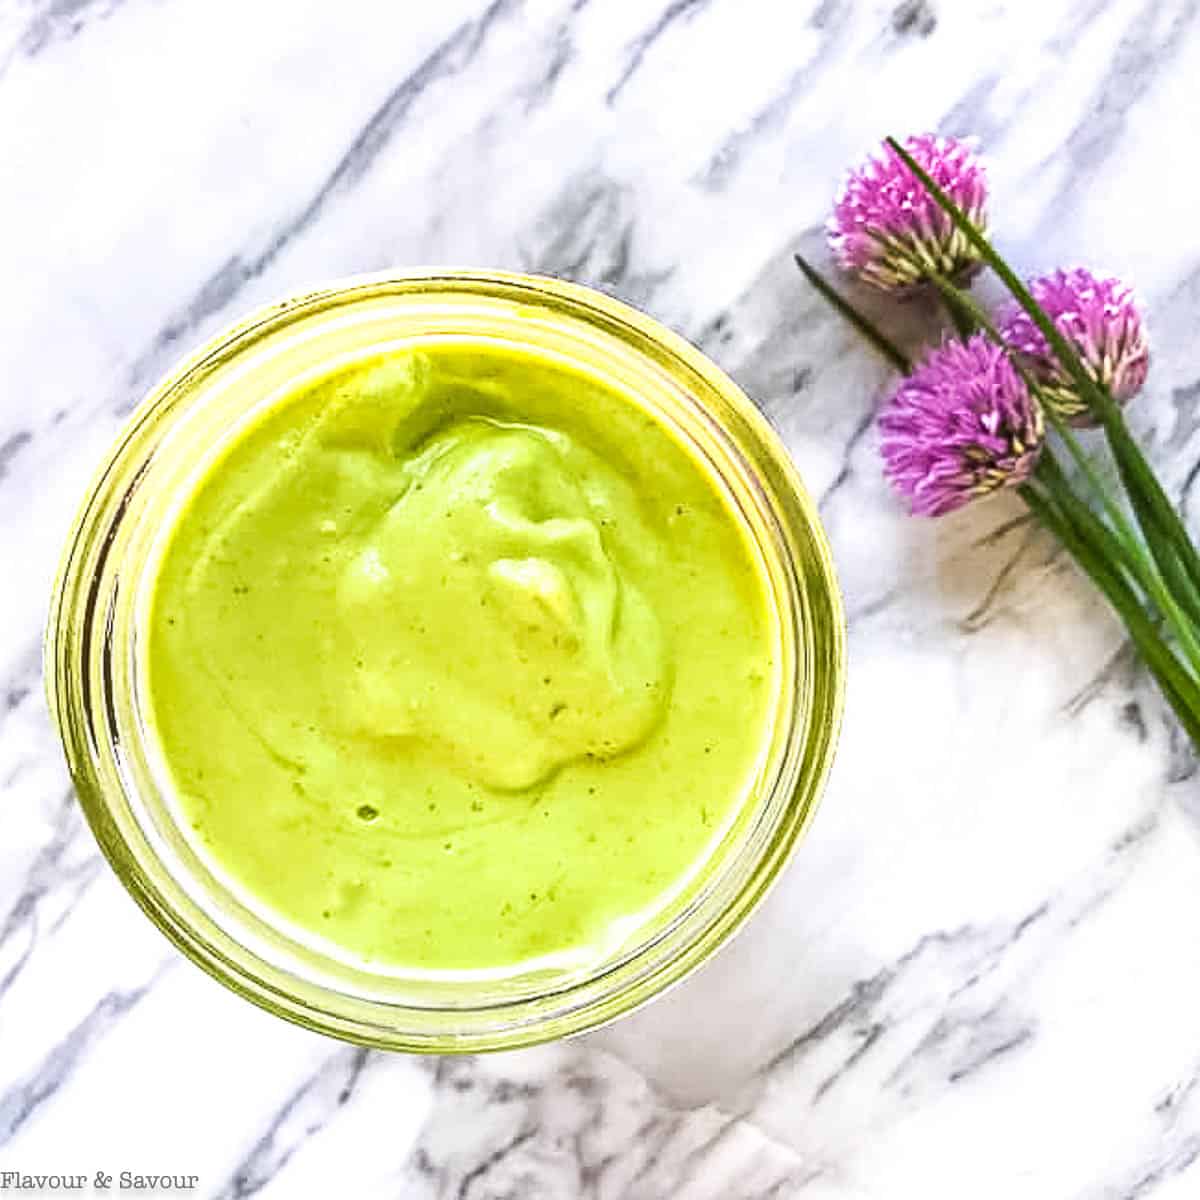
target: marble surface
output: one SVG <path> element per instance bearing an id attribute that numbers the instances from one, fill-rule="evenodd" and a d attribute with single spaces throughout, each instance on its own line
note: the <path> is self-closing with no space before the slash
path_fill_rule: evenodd
<path id="1" fill-rule="evenodd" d="M 886 375 L 801 283 L 788 259 L 795 246 L 820 254 L 820 226 L 842 166 L 884 132 L 977 133 L 992 164 L 995 227 L 1004 250 L 1028 269 L 1085 261 L 1132 278 L 1148 304 L 1156 358 L 1136 416 L 1175 490 L 1190 488 L 1200 443 L 1200 248 L 1195 217 L 1200 20 L 1192 0 L 415 0 L 0 0 L 0 975 L 0 1171 L 197 1173 L 203 1197 L 640 1198 L 859 1200 L 1183 1200 L 1200 1194 L 1200 810 L 1196 765 L 1123 648 L 1119 629 L 1064 560 L 1006 498 L 934 525 L 904 518 L 880 481 L 871 417 Z M 93 466 L 143 390 L 172 359 L 245 310 L 303 284 L 352 272 L 427 263 L 523 267 L 586 281 L 642 306 L 696 341 L 747 388 L 782 431 L 824 513 L 848 599 L 851 675 L 843 745 L 819 820 L 782 882 L 740 937 L 699 974 L 632 1020 L 566 1045 L 484 1059 L 431 1061 L 357 1051 L 282 1024 L 234 998 L 170 950 L 113 880 L 74 804 L 40 689 L 38 640 L 58 547 Z"/>

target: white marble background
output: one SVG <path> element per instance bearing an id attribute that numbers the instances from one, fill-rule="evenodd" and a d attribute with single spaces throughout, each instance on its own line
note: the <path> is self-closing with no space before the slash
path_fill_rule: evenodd
<path id="1" fill-rule="evenodd" d="M 1132 278 L 1148 303 L 1156 360 L 1138 413 L 1176 490 L 1190 486 L 1200 446 L 1200 235 L 1197 230 L 1200 27 L 1196 0 L 378 0 L 0 0 L 0 1170 L 195 1172 L 203 1197 L 507 1200 L 595 1197 L 845 1200 L 1188 1200 L 1200 1194 L 1200 804 L 1195 765 L 1122 648 L 1121 632 L 1051 545 L 1004 498 L 934 526 L 904 518 L 881 484 L 870 417 L 884 373 L 806 290 L 788 262 L 792 247 L 820 251 L 819 228 L 842 166 L 885 132 L 978 133 L 993 166 L 995 224 L 1002 247 L 1029 269 L 1085 261 Z M 103 865 L 72 798 L 39 688 L 39 638 L 54 559 L 93 465 L 144 388 L 175 356 L 249 308 L 303 284 L 350 272 L 425 263 L 515 266 L 580 278 L 642 306 L 696 340 L 741 381 L 778 424 L 823 507 L 850 609 L 851 679 L 843 747 L 820 819 L 780 886 L 740 938 L 694 979 L 632 1020 L 568 1045 L 481 1060 L 431 1061 L 355 1051 L 282 1024 L 234 998 L 178 957 L 146 923 Z"/>

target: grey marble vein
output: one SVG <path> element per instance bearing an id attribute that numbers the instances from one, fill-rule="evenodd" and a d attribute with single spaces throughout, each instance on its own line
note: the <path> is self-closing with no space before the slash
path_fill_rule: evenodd
<path id="1" fill-rule="evenodd" d="M 911 34 L 923 38 L 927 37 L 937 29 L 937 15 L 935 7 L 927 0 L 902 0 L 892 11 L 891 20 L 892 28 L 899 34 Z"/>
<path id="2" fill-rule="evenodd" d="M 1035 1014 L 1022 1010 L 1010 997 L 1020 978 L 1044 969 L 1064 941 L 1103 910 L 1127 883 L 1162 831 L 1160 818 L 1151 813 L 1122 832 L 1106 850 L 1102 868 L 1031 909 L 1007 926 L 989 927 L 966 926 L 927 934 L 890 964 L 869 977 L 855 981 L 842 998 L 765 1062 L 732 1110 L 771 1130 L 780 1120 L 778 1104 L 800 1105 L 800 1111 L 814 1113 L 835 1099 L 840 1090 L 866 1086 L 906 1107 L 950 1089 L 967 1086 L 1002 1063 L 1035 1052 L 1041 1033 Z"/>
<path id="3" fill-rule="evenodd" d="M 1093 91 L 1083 106 L 1081 118 L 1055 153 L 1052 168 L 1062 172 L 1063 181 L 1047 206 L 1047 220 L 1052 220 L 1067 200 L 1076 173 L 1096 169 L 1115 149 L 1133 111 L 1183 46 L 1200 9 L 1196 0 L 1149 0 L 1128 23 L 1104 72 L 1095 80 Z M 1048 168 L 1052 165 L 1048 159 L 1043 165 Z"/>
<path id="4" fill-rule="evenodd" d="M 220 1200 L 244 1200 L 259 1193 L 285 1168 L 298 1149 L 319 1135 L 334 1114 L 352 1099 L 361 1076 L 368 1063 L 369 1052 L 361 1048 L 343 1050 L 331 1056 L 324 1066 L 289 1098 L 270 1121 L 262 1135 L 235 1169 L 227 1184 L 216 1193 Z"/>
<path id="5" fill-rule="evenodd" d="M 738 129 L 727 136 L 696 179 L 698 184 L 708 190 L 720 191 L 738 169 L 747 150 L 761 140 L 766 133 L 779 126 L 786 115 L 808 92 L 819 84 L 823 72 L 836 62 L 852 24 L 852 8 L 843 0 L 820 0 L 808 18 L 807 25 L 820 33 L 820 42 L 814 54 L 793 72 L 776 94 Z"/>
<path id="6" fill-rule="evenodd" d="M 402 1194 L 418 1200 L 499 1200 L 504 1196 L 532 1200 L 575 1197 L 588 1200 L 628 1197 L 651 1200 L 685 1194 L 734 1200 L 755 1200 L 799 1189 L 810 1173 L 794 1154 L 731 1115 L 714 1110 L 677 1109 L 648 1087 L 633 1071 L 609 1058 L 565 1049 L 542 1055 L 545 1063 L 536 1083 L 508 1076 L 503 1059 L 440 1060 L 434 1068 L 434 1107 L 402 1177 Z M 458 1131 L 462 1122 L 474 1127 L 478 1141 L 469 1155 L 460 1154 Z"/>
<path id="7" fill-rule="evenodd" d="M 102 866 L 100 857 L 89 844 L 80 858 L 81 840 L 85 837 L 84 824 L 73 793 L 67 792 L 55 813 L 51 837 L 41 848 L 18 886 L 16 902 L 0 924 L 0 1003 L 28 963 L 42 936 L 52 934 L 66 921 L 83 898 Z"/>
<path id="8" fill-rule="evenodd" d="M 144 984 L 134 988 L 106 993 L 84 1018 L 68 1032 L 27 1076 L 0 1092 L 0 1149 L 10 1142 L 27 1122 L 65 1086 L 89 1051 L 117 1024 L 126 1018 L 145 996 L 162 973 L 158 973 Z"/>
<path id="9" fill-rule="evenodd" d="M 1032 926 L 1046 916 L 1048 906 L 1042 905 L 1007 929 L 996 931 L 967 927 L 927 935 L 895 962 L 869 978 L 855 982 L 848 995 L 776 1055 L 763 1069 L 763 1075 L 793 1067 L 817 1047 L 835 1038 L 849 1043 L 835 1071 L 818 1082 L 812 1099 L 815 1104 L 838 1079 L 855 1066 L 887 1030 L 888 1019 L 877 1014 L 887 1009 L 889 996 L 903 987 L 906 976 L 919 971 L 932 958 L 946 962 L 960 980 L 947 996 L 951 1002 L 977 986 L 981 980 L 999 968 L 1006 953 L 1024 937 Z M 945 1034 L 932 1031 L 946 1028 L 947 1017 L 939 1017 L 931 1031 L 888 1077 L 887 1085 L 905 1088 L 906 1064 L 926 1057 L 926 1053 L 945 1042 Z M 951 1080 L 958 1067 L 952 1067 L 946 1077 Z"/>
<path id="10" fill-rule="evenodd" d="M 964 634 L 974 634 L 985 628 L 996 615 L 997 609 L 1015 573 L 1022 569 L 1034 552 L 1040 548 L 1045 551 L 1048 540 L 1042 532 L 1033 526 L 1027 526 L 1022 529 L 1015 549 L 1001 565 L 988 585 L 986 591 L 977 604 L 958 621 L 959 627 Z M 1057 548 L 1050 552 L 1056 556 Z"/>
<path id="11" fill-rule="evenodd" d="M 0 733 L 21 708 L 31 701 L 41 689 L 42 653 L 41 630 L 34 632 L 33 636 L 14 649 L 9 658 L 4 677 L 3 703 L 0 707 Z M 35 699 L 40 702 L 40 694 Z"/>
<path id="12" fill-rule="evenodd" d="M 637 222 L 631 189 L 601 174 L 591 172 L 568 180 L 546 209 L 535 216 L 521 253 L 525 268 L 536 273 L 554 275 L 594 286 L 645 306 L 672 275 L 672 268 L 655 269 L 646 265 L 644 256 L 637 253 Z"/>
<path id="13" fill-rule="evenodd" d="M 630 45 L 626 62 L 619 76 L 606 93 L 605 99 L 609 107 L 613 105 L 622 91 L 636 73 L 648 54 L 659 40 L 677 23 L 690 19 L 708 4 L 710 0 L 672 0 L 647 29 L 636 37 Z"/>
<path id="14" fill-rule="evenodd" d="M 1105 689 L 1114 683 L 1128 687 L 1137 673 L 1136 657 L 1130 642 L 1123 642 L 1099 667 L 1096 672 L 1064 703 L 1064 710 L 1073 716 L 1084 710 L 1087 705 L 1104 693 Z M 1140 729 L 1130 722 L 1126 705 L 1122 710 L 1122 721 L 1134 727 L 1140 739 L 1144 726 L 1144 715 Z"/>
<path id="15" fill-rule="evenodd" d="M 526 114 L 530 114 L 549 103 L 553 98 L 555 88 L 577 52 L 573 33 L 575 14 L 580 10 L 574 6 L 566 17 L 555 25 L 548 37 L 549 52 L 540 71 L 533 80 L 520 87 L 525 99 L 524 108 Z"/>
<path id="16" fill-rule="evenodd" d="M 854 468 L 850 461 L 857 446 L 874 427 L 875 414 L 869 411 L 864 414 L 858 424 L 852 431 L 846 443 L 843 464 L 834 478 L 818 497 L 818 507 L 823 510 L 834 499 L 838 492 L 850 479 Z M 797 377 L 794 388 L 795 395 L 807 388 L 809 377 L 806 373 Z"/>
<path id="17" fill-rule="evenodd" d="M 287 247 L 319 219 L 327 207 L 356 185 L 403 126 L 413 107 L 439 83 L 453 78 L 467 68 L 495 23 L 516 10 L 518 0 L 492 0 L 477 19 L 462 24 L 424 59 L 418 67 L 397 84 L 355 136 L 327 176 L 293 213 L 277 225 L 258 247 L 243 249 L 218 268 L 181 310 L 169 318 L 130 370 L 130 389 L 141 389 L 149 373 L 161 367 L 163 354 L 203 320 L 225 309 L 246 283 L 259 277 Z M 130 400 L 118 405 L 118 414 L 128 412 Z"/>
<path id="18" fill-rule="evenodd" d="M 1066 15 L 1060 26 L 1052 31 L 1046 44 L 1055 54 L 1061 56 L 1069 52 L 1082 31 L 1086 31 L 1094 21 L 1113 9 L 1113 0 L 1077 0 L 1075 6 Z"/>
<path id="19" fill-rule="evenodd" d="M 1161 1186 L 1183 1175 L 1200 1160 L 1200 1132 L 1195 1127 L 1196 1110 L 1200 1103 L 1197 1092 L 1200 1081 L 1200 1069 L 1193 1065 L 1191 1070 L 1153 1106 L 1158 1128 L 1145 1155 L 1116 1176 L 1087 1193 L 1088 1200 L 1137 1200 L 1154 1194 Z"/>
<path id="20" fill-rule="evenodd" d="M 21 5 L 28 8 L 28 15 L 16 14 L 12 18 L 17 28 L 7 54 L 0 58 L 0 75 L 11 58 L 17 55 L 33 57 L 57 43 L 73 39 L 91 25 L 110 16 L 125 0 L 35 0 L 30 5 Z"/>
<path id="21" fill-rule="evenodd" d="M 21 430 L 9 436 L 0 443 L 0 480 L 2 480 L 8 472 L 8 465 L 12 458 L 26 445 L 32 440 L 32 434 L 26 430 Z"/>

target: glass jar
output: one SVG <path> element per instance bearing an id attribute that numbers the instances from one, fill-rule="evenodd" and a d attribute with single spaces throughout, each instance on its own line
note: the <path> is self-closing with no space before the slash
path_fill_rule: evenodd
<path id="1" fill-rule="evenodd" d="M 48 694 L 82 807 L 111 866 L 147 914 L 183 952 L 220 981 L 266 1009 L 314 1030 L 372 1046 L 439 1053 L 507 1048 L 574 1034 L 630 1012 L 701 964 L 746 917 L 778 874 L 812 817 L 831 760 L 840 716 L 844 676 L 844 620 L 831 558 L 815 508 L 777 436 L 739 389 L 691 345 L 641 313 L 592 290 L 557 280 L 512 274 L 457 272 L 376 276 L 341 282 L 265 308 L 202 347 L 155 387 L 134 414 L 97 476 L 71 532 L 52 603 L 45 651 Z M 566 359 L 638 397 L 718 478 L 757 548 L 768 587 L 782 670 L 761 769 L 741 809 L 694 884 L 601 962 L 561 971 L 525 971 L 490 979 L 423 976 L 343 961 L 314 949 L 222 883 L 190 835 L 156 755 L 146 711 L 142 659 L 155 543 L 220 445 L 302 376 L 332 365 L 449 336 L 514 344 Z"/>

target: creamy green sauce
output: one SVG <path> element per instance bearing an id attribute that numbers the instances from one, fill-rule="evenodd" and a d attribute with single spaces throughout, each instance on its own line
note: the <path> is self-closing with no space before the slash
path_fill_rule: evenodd
<path id="1" fill-rule="evenodd" d="M 740 810 L 760 760 L 777 685 L 774 638 L 761 568 L 744 530 L 704 469 L 663 426 L 630 400 L 577 371 L 514 350 L 451 342 L 343 370 L 277 403 L 212 463 L 168 533 L 151 602 L 147 667 L 152 722 L 187 819 L 212 858 L 242 887 L 292 922 L 363 959 L 407 968 L 503 968 L 539 957 L 598 954 L 702 873 L 706 855 Z"/>

